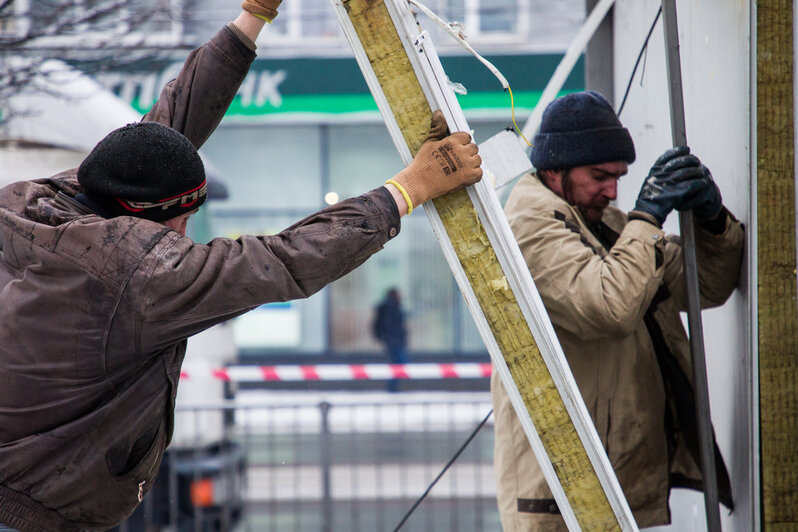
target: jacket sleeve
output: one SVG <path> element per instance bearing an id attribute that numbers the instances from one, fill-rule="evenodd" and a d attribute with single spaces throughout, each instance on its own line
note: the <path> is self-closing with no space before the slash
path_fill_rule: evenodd
<path id="1" fill-rule="evenodd" d="M 512 219 L 511 226 L 553 324 L 587 340 L 629 335 L 634 331 L 662 282 L 664 235 L 656 226 L 640 220 L 632 220 L 625 227 L 613 248 L 603 257 L 579 231 L 579 227 L 556 216 L 554 208 L 544 212 L 533 209 L 525 209 L 523 214 Z"/>
<path id="2" fill-rule="evenodd" d="M 696 224 L 695 229 L 696 253 L 698 265 L 699 284 L 702 308 L 709 308 L 723 304 L 730 296 L 738 284 L 741 271 L 744 248 L 745 235 L 743 225 L 728 213 L 725 228 L 721 233 L 716 235 Z M 680 310 L 687 311 L 687 303 L 683 272 L 683 249 L 679 237 L 669 237 L 666 249 L 666 269 L 664 281 Z"/>
<path id="3" fill-rule="evenodd" d="M 190 53 L 179 75 L 164 87 L 157 102 L 145 116 L 142 121 L 155 121 L 171 127 L 184 135 L 198 148 L 203 144 L 218 125 L 236 94 L 256 55 L 228 27 L 224 27 L 207 43 Z"/>
<path id="4" fill-rule="evenodd" d="M 205 245 L 195 243 L 173 231 L 163 238 L 170 239 L 153 258 L 151 269 L 140 295 L 140 318 L 141 344 L 144 349 L 156 350 L 266 303 L 307 297 L 359 266 L 399 232 L 400 216 L 391 195 L 383 186 L 364 195 L 344 201 L 310 216 L 274 236 L 243 236 L 236 240 L 218 238 Z"/>

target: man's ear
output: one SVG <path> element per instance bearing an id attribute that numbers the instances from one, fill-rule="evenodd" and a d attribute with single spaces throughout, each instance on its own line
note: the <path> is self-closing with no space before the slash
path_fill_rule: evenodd
<path id="1" fill-rule="evenodd" d="M 563 172 L 561 171 L 548 169 L 546 170 L 540 170 L 537 172 L 539 177 L 546 187 L 553 191 L 559 195 L 562 195 L 562 178 Z"/>

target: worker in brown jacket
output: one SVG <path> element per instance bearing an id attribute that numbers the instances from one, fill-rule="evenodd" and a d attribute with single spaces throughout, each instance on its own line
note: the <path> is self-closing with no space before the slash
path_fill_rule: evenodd
<path id="1" fill-rule="evenodd" d="M 241 15 L 189 56 L 179 76 L 167 85 L 143 121 L 120 128 L 103 139 L 78 168 L 36 181 L 16 183 L 0 190 L 0 508 L 0 524 L 23 531 L 104 530 L 124 521 L 149 491 L 172 433 L 174 402 L 187 337 L 268 302 L 307 297 L 358 266 L 399 232 L 401 216 L 430 198 L 481 179 L 480 160 L 468 133 L 449 135 L 439 111 L 433 118 L 434 127 L 412 163 L 381 187 L 318 212 L 273 236 L 244 236 L 236 240 L 218 238 L 204 245 L 185 237 L 186 222 L 206 198 L 205 172 L 196 151 L 218 125 L 255 57 L 254 42 L 266 21 L 274 17 L 279 0 L 245 0 Z"/>
<path id="2" fill-rule="evenodd" d="M 596 92 L 580 92 L 561 97 L 548 105 L 533 145 L 532 160 L 538 173 L 523 176 L 512 191 L 504 208 L 589 412 L 639 527 L 670 523 L 668 500 L 671 487 L 702 488 L 689 343 L 678 313 L 686 308 L 680 239 L 663 233 L 661 226 L 671 210 L 692 210 L 697 221 L 696 238 L 702 306 L 722 305 L 737 285 L 742 261 L 744 238 L 743 226 L 723 207 L 719 191 L 706 167 L 686 147 L 668 150 L 656 161 L 642 187 L 634 209 L 628 215 L 608 203 L 616 199 L 617 183 L 635 157 L 633 141 L 606 100 Z M 500 515 L 505 531 L 558 531 L 567 529 L 496 371 L 491 381 L 495 415 L 495 464 Z M 729 478 L 716 446 L 720 500 L 732 508 Z"/>

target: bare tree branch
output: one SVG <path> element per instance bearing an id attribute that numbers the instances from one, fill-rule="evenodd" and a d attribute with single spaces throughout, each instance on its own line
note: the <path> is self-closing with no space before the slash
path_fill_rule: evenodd
<path id="1" fill-rule="evenodd" d="M 77 0 L 61 0 L 39 1 L 27 12 L 18 12 L 19 3 L 14 0 L 0 0 L 0 125 L 13 116 L 14 111 L 9 105 L 10 99 L 23 92 L 47 92 L 52 85 L 42 81 L 49 74 L 42 67 L 49 59 L 58 59 L 70 64 L 79 64 L 82 71 L 94 73 L 160 57 L 165 52 L 184 47 L 182 42 L 148 42 L 154 24 L 179 22 L 179 15 L 170 12 L 168 4 L 159 6 L 159 2 L 147 1 L 99 0 L 95 1 Z"/>

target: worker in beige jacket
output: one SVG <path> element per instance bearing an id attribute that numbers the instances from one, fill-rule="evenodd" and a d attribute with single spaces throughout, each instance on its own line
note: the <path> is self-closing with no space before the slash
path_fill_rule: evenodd
<path id="1" fill-rule="evenodd" d="M 692 210 L 696 219 L 696 241 L 702 306 L 720 306 L 737 286 L 745 241 L 743 227 L 722 204 L 721 195 L 707 168 L 685 147 L 668 150 L 656 161 L 642 187 L 634 209 L 628 215 L 608 204 L 616 199 L 617 183 L 635 158 L 634 142 L 602 95 L 591 91 L 567 95 L 552 102 L 544 112 L 540 132 L 534 139 L 532 161 L 538 173 L 524 175 L 511 192 L 504 210 L 550 317 L 586 405 L 640 528 L 670 523 L 668 500 L 671 487 L 702 488 L 689 343 L 678 313 L 687 309 L 679 237 L 664 234 L 661 227 L 669 211 Z M 505 531 L 558 531 L 567 529 L 496 371 L 491 381 L 495 416 L 495 464 L 501 521 Z M 732 509 L 729 477 L 716 445 L 720 501 Z"/>

